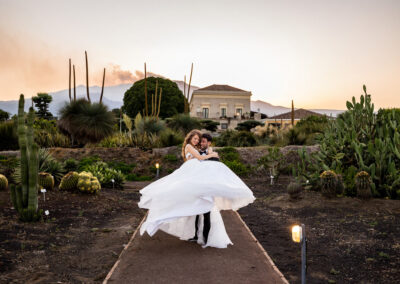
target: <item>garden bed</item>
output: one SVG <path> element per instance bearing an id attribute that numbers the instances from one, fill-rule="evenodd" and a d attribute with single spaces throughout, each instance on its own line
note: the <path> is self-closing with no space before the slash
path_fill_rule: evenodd
<path id="1" fill-rule="evenodd" d="M 291 283 L 300 283 L 300 268 L 301 258 L 300 245 L 291 241 L 291 225 L 305 223 L 308 240 L 308 283 L 397 283 L 400 273 L 400 202 L 395 200 L 375 199 L 365 201 L 355 198 L 344 197 L 327 200 L 317 192 L 307 191 L 302 200 L 290 201 L 286 191 L 286 186 L 289 182 L 289 177 L 281 176 L 277 183 L 271 187 L 267 178 L 249 178 L 244 180 L 253 191 L 257 199 L 253 204 L 241 209 L 239 213 L 281 271 Z"/>
<path id="2" fill-rule="evenodd" d="M 137 207 L 139 192 L 130 190 L 122 191 L 110 189 L 102 189 L 100 193 L 96 196 L 74 193 L 54 191 L 46 193 L 46 201 L 42 202 L 44 197 L 40 194 L 39 205 L 41 209 L 49 210 L 49 215 L 44 217 L 43 222 L 29 224 L 18 221 L 16 211 L 12 209 L 9 197 L 9 192 L 0 192 L 0 283 L 55 283 L 60 282 L 76 283 L 101 282 L 115 262 L 118 256 L 143 217 L 145 212 Z"/>

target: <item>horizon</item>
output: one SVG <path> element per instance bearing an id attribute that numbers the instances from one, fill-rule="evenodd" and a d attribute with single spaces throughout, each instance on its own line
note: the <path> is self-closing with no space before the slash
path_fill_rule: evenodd
<path id="1" fill-rule="evenodd" d="M 396 86 L 400 73 L 400 2 L 392 0 L 378 1 L 353 0 L 349 1 L 280 1 L 255 1 L 246 4 L 239 1 L 206 1 L 194 4 L 183 1 L 174 1 L 167 3 L 128 1 L 109 2 L 105 1 L 57 1 L 43 0 L 31 2 L 0 0 L 0 101 L 16 100 L 21 92 L 28 98 L 40 92 L 52 93 L 68 88 L 68 58 L 76 65 L 77 85 L 84 84 L 84 51 L 88 50 L 89 66 L 89 86 L 101 85 L 102 67 L 106 68 L 106 86 L 132 83 L 143 75 L 143 63 L 147 62 L 148 72 L 179 81 L 190 74 L 190 63 L 194 63 L 192 85 L 203 87 L 214 84 L 225 84 L 252 92 L 252 101 L 261 100 L 277 106 L 289 105 L 293 98 L 298 108 L 315 109 L 345 109 L 345 103 L 353 97 L 359 98 L 364 83 L 376 107 L 381 108 L 400 106 L 400 97 Z"/>

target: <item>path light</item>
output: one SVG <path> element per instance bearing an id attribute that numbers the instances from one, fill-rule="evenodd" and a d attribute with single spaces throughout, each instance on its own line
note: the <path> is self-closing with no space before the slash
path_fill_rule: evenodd
<path id="1" fill-rule="evenodd" d="M 306 245 L 307 241 L 305 231 L 305 225 L 301 223 L 301 226 L 295 224 L 292 228 L 292 240 L 297 243 L 301 243 L 301 256 L 302 260 L 301 265 L 301 272 L 302 270 L 301 277 L 301 283 L 304 284 L 306 283 Z"/>
<path id="2" fill-rule="evenodd" d="M 41 191 L 42 194 L 43 192 L 44 201 L 45 203 L 45 197 L 46 189 L 42 188 L 44 189 L 39 190 Z"/>
<path id="3" fill-rule="evenodd" d="M 156 163 L 155 166 L 157 170 L 156 177 L 158 180 L 159 176 L 159 165 L 160 167 L 159 163 Z"/>
<path id="4" fill-rule="evenodd" d="M 274 171 L 273 168 L 270 168 L 270 180 L 271 178 L 270 182 L 271 180 L 270 184 L 273 185 L 274 175 L 273 176 Z"/>
<path id="5" fill-rule="evenodd" d="M 113 185 L 113 189 L 114 189 L 114 185 L 115 181 L 114 179 L 111 179 L 111 181 Z"/>

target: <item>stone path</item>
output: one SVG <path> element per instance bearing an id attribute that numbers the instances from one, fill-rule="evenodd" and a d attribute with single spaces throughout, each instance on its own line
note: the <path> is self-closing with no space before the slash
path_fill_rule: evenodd
<path id="1" fill-rule="evenodd" d="M 130 241 L 109 273 L 103 283 L 214 283 L 288 283 L 240 217 L 238 213 L 231 211 L 223 211 L 222 214 L 227 232 L 234 244 L 226 249 L 208 248 L 204 249 L 198 244 L 180 240 L 159 230 L 151 239 L 147 234 L 140 236 L 137 228 Z"/>

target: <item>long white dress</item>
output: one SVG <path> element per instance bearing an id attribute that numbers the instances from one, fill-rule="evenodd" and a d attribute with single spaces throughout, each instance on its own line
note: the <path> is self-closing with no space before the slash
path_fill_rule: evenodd
<path id="1" fill-rule="evenodd" d="M 178 237 L 183 240 L 187 240 L 195 236 L 195 221 L 196 215 L 200 215 L 200 224 L 198 232 L 198 244 L 204 244 L 202 233 L 203 221 L 203 213 L 210 212 L 211 227 L 209 232 L 207 244 L 203 245 L 203 248 L 209 246 L 219 248 L 226 248 L 229 244 L 233 244 L 226 232 L 220 210 L 236 210 L 247 205 L 255 200 L 252 192 L 241 179 L 224 164 L 217 161 L 202 161 L 194 158 L 188 160 L 179 168 L 169 175 L 154 182 L 140 190 L 141 196 L 139 207 L 149 209 L 149 213 L 146 220 L 139 229 L 142 236 L 146 231 L 151 237 L 159 230 Z M 192 156 L 188 152 L 187 157 Z"/>

